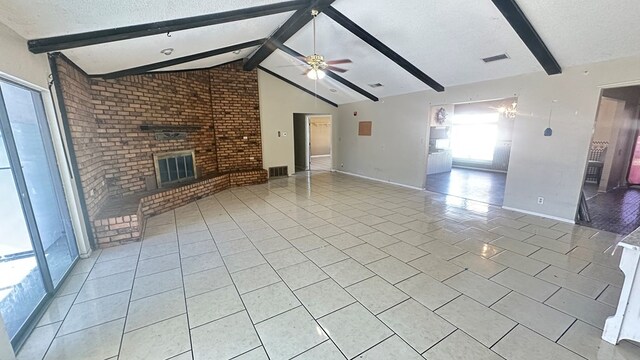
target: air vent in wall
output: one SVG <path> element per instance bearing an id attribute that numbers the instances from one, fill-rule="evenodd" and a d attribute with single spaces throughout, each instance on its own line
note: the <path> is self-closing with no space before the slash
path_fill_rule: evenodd
<path id="1" fill-rule="evenodd" d="M 288 166 L 280 166 L 276 167 L 271 167 L 267 170 L 269 170 L 269 178 L 276 177 L 288 176 Z"/>
<path id="2" fill-rule="evenodd" d="M 372 84 L 368 84 L 368 87 L 369 85 L 372 89 L 373 88 L 383 87 L 383 84 L 379 83 L 374 83 Z"/>
<path id="3" fill-rule="evenodd" d="M 502 60 L 507 59 L 509 59 L 509 56 L 506 54 L 498 54 L 500 55 L 490 56 L 492 57 L 483 58 L 482 60 L 486 63 Z"/>

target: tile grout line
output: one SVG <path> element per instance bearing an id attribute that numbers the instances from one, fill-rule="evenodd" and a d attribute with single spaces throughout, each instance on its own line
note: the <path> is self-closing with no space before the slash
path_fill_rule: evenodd
<path id="1" fill-rule="evenodd" d="M 255 335 L 263 348 L 264 348 L 264 343 L 261 338 L 259 333 L 249 314 L 248 310 L 244 301 L 241 296 L 236 284 L 229 270 L 224 257 L 221 255 L 220 256 L 226 271 L 230 279 L 243 306 L 244 310 L 237 312 L 238 313 L 242 312 L 242 311 L 246 312 L 249 319 L 254 330 Z M 215 240 L 213 233 L 212 233 L 208 223 L 204 221 L 207 228 L 212 238 L 212 241 L 219 254 L 220 254 L 219 250 L 218 245 Z M 200 203 L 199 205 L 197 200 L 195 204 L 202 219 L 204 220 L 204 216 L 200 207 Z M 224 207 L 216 197 L 216 201 L 224 208 Z M 224 209 L 227 215 L 231 216 L 226 209 Z M 268 358 L 270 358 L 267 352 L 265 347 L 265 352 Z M 189 332 L 191 335 L 191 328 Z M 193 357 L 193 350 L 192 355 Z"/>
<path id="2" fill-rule="evenodd" d="M 140 241 L 140 245 L 138 251 L 138 261 L 136 261 L 136 265 L 134 271 L 134 275 L 130 290 L 129 297 L 127 304 L 127 309 L 125 315 L 125 321 L 123 325 L 121 338 L 120 339 L 117 356 L 120 356 L 122 350 L 122 346 L 125 334 L 125 331 L 127 323 L 129 312 L 131 301 L 133 295 L 133 291 L 135 283 L 135 279 L 136 279 L 135 275 L 137 272 L 140 255 L 142 251 L 142 245 L 143 241 Z M 143 236 L 144 239 L 144 233 Z"/>
<path id="3" fill-rule="evenodd" d="M 372 314 L 375 318 L 387 327 L 392 333 L 392 335 L 390 336 L 397 335 L 393 330 L 389 328 L 387 324 L 380 320 L 375 314 L 371 313 L 371 311 L 363 305 L 356 299 L 354 297 L 355 302 L 345 306 L 340 309 L 335 310 L 332 312 L 328 314 L 323 315 L 321 318 L 329 315 L 340 310 L 349 306 L 355 303 L 357 303 Z M 412 299 L 417 302 L 423 306 L 421 303 L 414 299 L 403 291 L 392 284 L 389 284 L 392 286 L 397 290 L 401 292 L 408 297 L 404 300 L 399 303 L 392 306 L 380 312 L 381 313 L 382 313 L 400 304 Z M 374 275 L 363 280 L 361 280 L 353 284 L 352 284 L 348 286 L 352 286 L 358 283 L 372 278 L 373 277 L 377 276 L 381 278 L 382 280 L 386 282 L 386 280 L 385 280 L 378 275 L 377 273 L 373 272 Z M 448 323 L 453 327 L 457 329 L 457 327 L 450 323 L 445 319 L 439 316 L 439 315 L 432 311 L 434 315 L 439 317 L 440 318 L 444 321 Z M 353 297 L 347 289 L 338 284 L 339 286 Z M 290 289 L 296 298 L 298 298 L 297 297 L 293 291 L 293 290 Z M 324 270 L 323 269 L 319 267 L 320 270 L 324 272 Z M 404 342 L 404 338 L 403 340 L 398 334 L 398 337 L 402 339 Z M 302 255 L 306 257 L 303 252 L 300 253 L 304 254 Z M 418 351 L 414 349 L 417 353 L 419 353 Z M 304 306 L 304 305 L 301 301 L 302 306 Z M 348 259 L 346 259 L 342 261 L 346 261 Z M 289 286 L 285 283 L 285 284 L 287 287 Z M 430 310 L 427 308 L 428 311 L 430 311 L 432 310 Z M 338 348 L 341 352 L 343 351 Z M 361 264 L 360 264 L 362 266 L 366 266 Z M 328 277 L 331 279 L 332 279 L 330 276 Z M 413 348 L 411 345 L 410 347 L 413 349 Z M 418 273 L 422 273 L 421 271 Z M 325 273 L 325 275 L 329 275 L 327 274 Z M 378 344 L 374 345 L 375 346 Z M 366 351 L 369 349 L 365 350 Z M 334 279 L 333 281 L 335 281 Z M 307 310 L 308 312 L 308 309 Z M 317 323 L 317 320 L 316 321 Z M 343 354 L 344 356 L 344 353 Z"/>
<path id="4" fill-rule="evenodd" d="M 187 325 L 187 332 L 189 340 L 189 344 L 191 353 L 191 357 L 193 360 L 194 356 L 193 343 L 191 331 L 190 318 L 188 310 L 188 304 L 186 291 L 186 287 L 184 283 L 183 261 L 182 254 L 182 246 L 180 242 L 180 234 L 178 226 L 178 218 L 175 210 L 173 211 L 176 234 L 176 241 L 178 249 L 178 255 L 180 274 L 180 279 L 182 286 L 184 306 L 185 312 L 184 314 L 186 319 Z"/>
<path id="5" fill-rule="evenodd" d="M 90 269 L 82 283 L 82 284 L 76 293 L 65 295 L 63 296 L 75 295 L 72 304 L 66 312 L 64 318 L 60 321 L 60 325 L 56 331 L 43 356 L 45 358 L 51 348 L 51 346 L 58 336 L 61 328 L 69 313 L 75 304 L 75 302 L 86 282 L 88 277 L 95 266 L 99 258 L 102 254 L 102 250 L 101 250 L 92 265 Z M 61 284 L 59 289 L 61 289 L 63 285 Z M 44 311 L 43 314 L 44 317 Z M 37 322 L 36 325 L 37 327 Z M 60 335 L 63 336 L 65 335 Z M 26 340 L 25 343 L 26 345 Z"/>

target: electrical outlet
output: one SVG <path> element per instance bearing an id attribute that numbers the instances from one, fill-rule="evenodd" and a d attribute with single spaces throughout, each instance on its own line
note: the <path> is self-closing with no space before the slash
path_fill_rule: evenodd
<path id="1" fill-rule="evenodd" d="M 544 204 L 544 197 L 538 197 L 537 200 L 537 204 L 541 205 Z"/>

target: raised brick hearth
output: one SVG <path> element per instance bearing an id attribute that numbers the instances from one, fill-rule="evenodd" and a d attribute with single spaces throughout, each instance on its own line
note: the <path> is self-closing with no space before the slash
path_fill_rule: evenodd
<path id="1" fill-rule="evenodd" d="M 110 200 L 106 202 L 103 210 L 97 214 L 93 224 L 93 228 L 96 240 L 101 247 L 111 246 L 127 242 L 139 240 L 144 228 L 144 220 L 151 216 L 174 209 L 215 193 L 236 186 L 263 183 L 267 181 L 267 171 L 263 169 L 257 169 L 216 175 L 207 179 L 197 181 L 170 189 L 152 191 L 147 194 L 128 196 Z"/>
<path id="2" fill-rule="evenodd" d="M 263 168 L 262 157 L 257 71 L 243 71 L 241 62 L 226 64 L 210 69 L 137 75 L 107 80 L 89 76 L 64 56 L 57 56 L 56 61 L 63 98 L 88 212 L 97 244 L 102 247 L 139 239 L 143 230 L 145 217 L 174 208 L 232 186 L 248 185 L 266 181 L 266 172 Z M 166 189 L 155 189 L 155 168 L 153 154 L 184 150 L 194 150 L 198 181 Z M 155 128 L 170 127 L 189 127 L 186 136 L 157 138 L 155 132 L 146 130 L 145 125 Z"/>

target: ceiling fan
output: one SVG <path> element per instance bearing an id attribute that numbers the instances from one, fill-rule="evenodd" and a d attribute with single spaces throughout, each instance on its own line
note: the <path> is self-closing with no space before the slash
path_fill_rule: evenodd
<path id="1" fill-rule="evenodd" d="M 323 56 L 316 53 L 316 18 L 319 13 L 316 9 L 311 11 L 313 26 L 313 54 L 305 57 L 298 58 L 310 67 L 302 74 L 313 80 L 323 79 L 326 75 L 325 69 L 326 70 L 342 73 L 349 70 L 334 66 L 335 65 L 353 63 L 350 59 L 329 60 L 325 61 Z"/>

